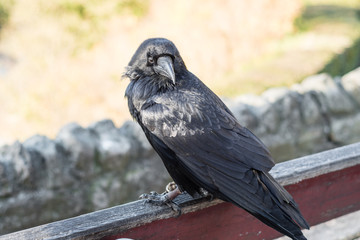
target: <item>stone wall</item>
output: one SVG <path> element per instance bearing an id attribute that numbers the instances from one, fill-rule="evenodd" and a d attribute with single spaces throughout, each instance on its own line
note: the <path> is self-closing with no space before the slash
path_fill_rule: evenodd
<path id="1" fill-rule="evenodd" d="M 357 69 L 341 77 L 332 78 L 329 74 L 320 74 L 306 78 L 301 84 L 297 84 L 289 88 L 273 88 L 266 91 L 260 96 L 248 95 L 243 95 L 233 100 L 227 101 L 229 106 L 241 123 L 251 129 L 256 135 L 260 137 L 269 148 L 277 161 L 281 161 L 335 147 L 352 143 L 360 140 L 360 68 Z"/>
<path id="2" fill-rule="evenodd" d="M 75 123 L 70 123 L 62 128 L 55 139 L 37 135 L 30 138 L 23 143 L 17 142 L 0 148 L 0 234 L 9 232 L 73 216 L 137 199 L 140 194 L 152 190 L 162 192 L 165 185 L 170 179 L 158 156 L 154 152 L 137 124 L 129 121 L 119 128 L 115 127 L 111 120 L 103 120 L 85 128 Z M 268 90 L 260 96 L 244 95 L 234 99 L 224 99 L 237 118 L 263 140 L 270 149 L 275 159 L 280 161 L 355 142 L 360 140 L 360 67 L 340 78 L 333 78 L 325 73 L 307 78 L 300 84 L 287 88 L 277 88 Z"/>

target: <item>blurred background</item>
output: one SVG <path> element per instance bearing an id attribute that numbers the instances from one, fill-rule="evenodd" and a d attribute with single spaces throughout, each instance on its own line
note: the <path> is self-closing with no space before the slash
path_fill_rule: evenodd
<path id="1" fill-rule="evenodd" d="M 121 78 L 125 67 L 141 42 L 150 37 L 166 37 L 176 44 L 188 68 L 227 102 L 237 118 L 257 134 L 269 147 L 277 162 L 359 141 L 360 132 L 359 91 L 360 61 L 360 0 L 215 0 L 209 1 L 169 0 L 0 0 L 0 217 L 0 235 L 6 233 L 136 200 L 140 194 L 152 190 L 162 192 L 170 179 L 163 165 L 145 138 L 139 126 L 131 122 L 124 93 L 129 80 Z M 289 87 L 305 79 L 304 83 L 292 89 L 275 87 Z M 347 223 L 348 229 L 354 229 L 359 236 L 360 230 Z M 330 73 L 333 77 L 315 73 Z"/>
<path id="2" fill-rule="evenodd" d="M 52 0 L 0 0 L 0 145 L 17 140 L 22 141 L 36 133 L 54 137 L 62 125 L 72 121 L 85 125 L 106 118 L 112 119 L 118 126 L 130 118 L 124 97 L 124 90 L 129 80 L 120 80 L 124 69 L 139 44 L 148 37 L 167 37 L 176 44 L 189 69 L 221 96 L 230 97 L 245 93 L 259 93 L 273 86 L 290 86 L 310 75 L 325 71 L 335 75 L 341 75 L 360 65 L 360 0 L 258 0 L 254 1 L 220 0 L 206 1 L 174 0 L 170 1 L 150 0 Z"/>

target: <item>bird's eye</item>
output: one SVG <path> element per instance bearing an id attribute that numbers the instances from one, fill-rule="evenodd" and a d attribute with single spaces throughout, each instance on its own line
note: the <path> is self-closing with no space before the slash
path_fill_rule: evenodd
<path id="1" fill-rule="evenodd" d="M 153 65 L 155 62 L 154 58 L 152 57 L 148 57 L 148 63 L 151 65 Z"/>

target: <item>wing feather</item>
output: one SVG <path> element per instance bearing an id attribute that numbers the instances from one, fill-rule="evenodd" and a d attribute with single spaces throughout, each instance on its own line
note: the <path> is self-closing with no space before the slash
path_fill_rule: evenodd
<path id="1" fill-rule="evenodd" d="M 306 227 L 307 225 L 291 196 L 267 173 L 275 165 L 266 146 L 248 129 L 240 125 L 224 104 L 217 107 L 211 104 L 211 100 L 206 99 L 195 106 L 189 106 L 180 102 L 176 104 L 166 102 L 166 97 L 151 100 L 157 104 L 149 104 L 148 108 L 141 110 L 141 120 L 146 128 L 176 154 L 176 160 L 184 173 L 191 181 L 215 194 L 215 196 L 238 205 L 262 220 L 269 225 L 286 234 L 292 234 L 285 229 L 289 228 L 295 231 L 300 231 L 293 219 L 302 227 Z M 197 102 L 193 99 L 185 99 L 183 95 L 180 99 L 184 102 Z M 288 226 L 284 228 L 279 222 L 289 221 Z M 201 105 L 201 109 L 195 107 Z"/>

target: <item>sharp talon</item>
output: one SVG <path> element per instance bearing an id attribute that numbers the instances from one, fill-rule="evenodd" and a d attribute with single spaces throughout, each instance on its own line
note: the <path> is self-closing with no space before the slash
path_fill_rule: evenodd
<path id="1" fill-rule="evenodd" d="M 180 208 L 178 205 L 174 204 L 172 207 L 173 211 L 177 212 L 176 218 L 181 216 L 182 212 L 181 206 Z"/>
<path id="2" fill-rule="evenodd" d="M 213 194 L 209 194 L 210 196 L 210 197 L 209 201 L 213 201 L 214 199 L 214 198 Z"/>
<path id="3" fill-rule="evenodd" d="M 148 198 L 148 194 L 144 194 L 146 193 L 142 194 L 139 196 L 139 199 L 147 199 Z"/>
<path id="4" fill-rule="evenodd" d="M 174 211 L 178 213 L 176 217 L 180 216 L 182 212 L 180 206 L 173 202 L 172 200 L 181 193 L 177 187 L 175 183 L 171 186 L 175 186 L 175 189 L 169 192 L 165 192 L 161 194 L 158 193 L 154 191 L 152 191 L 148 194 L 144 193 L 139 196 L 140 199 L 145 199 L 144 204 L 149 203 L 160 206 L 165 204 L 171 208 Z M 167 191 L 169 190 L 168 186 L 171 184 L 170 182 L 167 187 Z"/>
<path id="5" fill-rule="evenodd" d="M 175 217 L 177 218 L 181 216 L 182 212 L 182 210 L 180 206 L 175 203 L 171 201 L 165 204 L 170 207 L 173 211 L 177 213 L 177 215 Z"/>
<path id="6" fill-rule="evenodd" d="M 142 199 L 146 199 L 145 203 L 151 203 L 159 206 L 164 204 L 170 201 L 170 200 L 167 195 L 168 194 L 160 194 L 154 191 L 153 191 L 148 194 L 145 193 L 140 195 L 139 198 Z"/>
<path id="7" fill-rule="evenodd" d="M 203 197 L 210 197 L 209 201 L 212 201 L 214 198 L 213 194 L 210 193 L 206 190 L 202 188 L 200 188 L 200 195 Z"/>
<path id="8" fill-rule="evenodd" d="M 160 194 L 154 191 L 152 191 L 148 194 L 144 193 L 139 196 L 140 199 L 145 199 L 147 200 L 143 202 L 145 203 L 149 203 L 160 206 L 165 204 L 170 207 L 172 208 L 172 210 L 178 213 L 176 217 L 179 217 L 181 214 L 181 208 L 171 200 L 175 198 L 181 193 L 177 186 L 173 181 L 166 186 L 166 192 Z"/>

